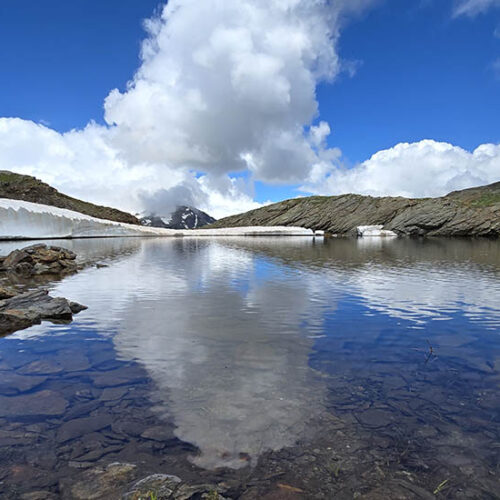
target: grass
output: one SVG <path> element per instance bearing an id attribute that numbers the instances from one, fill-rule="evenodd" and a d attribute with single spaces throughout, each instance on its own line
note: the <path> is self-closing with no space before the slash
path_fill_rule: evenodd
<path id="1" fill-rule="evenodd" d="M 442 481 L 437 487 L 434 491 L 433 494 L 436 495 L 438 494 L 445 489 L 445 488 L 449 481 L 449 479 L 445 479 L 447 480 Z"/>
<path id="2" fill-rule="evenodd" d="M 500 193 L 496 192 L 488 192 L 490 193 L 485 193 L 478 198 L 470 202 L 470 206 L 480 208 L 488 207 L 496 204 L 500 203 Z"/>

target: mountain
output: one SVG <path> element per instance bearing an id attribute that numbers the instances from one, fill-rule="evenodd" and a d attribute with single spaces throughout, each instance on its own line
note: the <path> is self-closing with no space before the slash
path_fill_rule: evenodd
<path id="1" fill-rule="evenodd" d="M 18 174 L 7 171 L 0 171 L 0 198 L 6 198 L 42 204 L 75 211 L 92 217 L 126 223 L 135 224 L 140 224 L 139 220 L 131 214 L 112 208 L 96 205 L 76 199 L 61 193 L 49 185 L 31 176 Z"/>
<path id="2" fill-rule="evenodd" d="M 183 206 L 179 206 L 173 213 L 168 216 L 160 216 L 153 214 L 145 216 L 140 219 L 141 224 L 146 226 L 167 228 L 174 229 L 196 229 L 216 221 L 217 220 L 204 212 L 193 207 Z"/>
<path id="3" fill-rule="evenodd" d="M 331 234 L 346 235 L 352 234 L 357 226 L 368 225 L 383 225 L 385 229 L 391 230 L 400 235 L 415 236 L 482 236 L 496 238 L 500 237 L 500 181 L 490 185 L 453 192 L 443 197 L 416 199 L 397 197 L 375 197 L 350 194 L 329 197 L 315 196 L 292 199 L 270 205 L 241 214 L 224 218 L 209 226 L 215 228 L 261 225 L 265 226 L 282 225 L 300 226 L 316 230 L 323 230 Z"/>

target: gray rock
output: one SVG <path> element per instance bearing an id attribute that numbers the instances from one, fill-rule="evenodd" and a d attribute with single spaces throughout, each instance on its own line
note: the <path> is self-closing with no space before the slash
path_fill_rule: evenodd
<path id="1" fill-rule="evenodd" d="M 62 443 L 92 432 L 100 430 L 109 426 L 112 424 L 113 420 L 112 416 L 108 415 L 98 415 L 96 416 L 92 416 L 71 420 L 62 424 L 57 433 L 56 438 L 59 443 Z"/>
<path id="2" fill-rule="evenodd" d="M 47 379 L 47 377 L 41 376 L 24 376 L 8 371 L 10 372 L 5 372 L 0 375 L 0 394 L 10 396 L 29 391 L 43 384 Z"/>
<path id="3" fill-rule="evenodd" d="M 74 313 L 87 308 L 75 303 L 70 303 L 64 298 L 60 297 L 54 298 L 50 296 L 46 290 L 38 290 L 24 293 L 8 299 L 0 300 L 0 334 L 5 334 L 37 324 L 44 320 L 71 320 Z"/>
<path id="4" fill-rule="evenodd" d="M 356 419 L 363 425 L 368 427 L 375 428 L 384 427 L 391 424 L 393 421 L 393 415 L 389 410 L 378 409 L 371 408 L 367 410 L 360 413 L 355 414 Z"/>
<path id="5" fill-rule="evenodd" d="M 182 481 L 179 477 L 173 475 L 161 474 L 153 474 L 141 480 L 134 484 L 130 491 L 123 495 L 123 500 L 134 500 L 147 495 L 151 492 L 154 492 L 158 499 L 165 498 L 171 498 L 172 494 L 178 489 Z"/>
<path id="6" fill-rule="evenodd" d="M 104 389 L 99 399 L 102 401 L 113 401 L 121 399 L 127 394 L 129 390 L 128 387 L 109 387 Z"/>
<path id="7" fill-rule="evenodd" d="M 64 413 L 68 405 L 67 400 L 57 393 L 49 390 L 44 390 L 33 394 L 8 397 L 0 396 L 0 417 L 26 416 L 59 416 Z"/>
<path id="8" fill-rule="evenodd" d="M 36 360 L 22 367 L 17 372 L 24 375 L 51 375 L 59 373 L 63 371 L 62 367 L 56 362 L 48 360 Z"/>
<path id="9" fill-rule="evenodd" d="M 140 433 L 142 438 L 162 442 L 171 440 L 175 438 L 174 434 L 170 428 L 166 426 L 154 426 L 149 428 L 147 428 L 144 432 Z"/>

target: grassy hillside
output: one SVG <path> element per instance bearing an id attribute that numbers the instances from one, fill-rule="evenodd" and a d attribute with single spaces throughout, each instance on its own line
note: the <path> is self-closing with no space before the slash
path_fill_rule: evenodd
<path id="1" fill-rule="evenodd" d="M 0 198 L 7 198 L 43 204 L 71 210 L 97 218 L 134 224 L 140 224 L 139 220 L 132 215 L 113 208 L 95 205 L 66 195 L 61 193 L 54 188 L 31 176 L 17 174 L 7 171 L 0 171 Z"/>

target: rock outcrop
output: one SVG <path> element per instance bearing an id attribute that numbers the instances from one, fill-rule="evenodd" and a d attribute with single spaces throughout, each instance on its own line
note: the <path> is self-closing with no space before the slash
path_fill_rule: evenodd
<path id="1" fill-rule="evenodd" d="M 66 249 L 60 247 L 50 246 L 43 244 L 37 244 L 25 248 L 12 251 L 9 255 L 0 258 L 0 272 L 13 272 L 27 276 L 42 275 L 62 275 L 74 273 L 78 270 L 78 266 L 76 262 L 76 254 Z"/>
<path id="2" fill-rule="evenodd" d="M 298 226 L 340 235 L 356 235 L 356 226 L 378 225 L 401 236 L 466 236 L 499 238 L 500 232 L 500 182 L 491 185 L 454 192 L 440 198 L 412 199 L 400 197 L 374 197 L 351 194 L 328 197 L 315 196 L 288 200 L 270 205 L 238 215 L 226 217 L 209 226 L 213 228 L 251 226 Z"/>
<path id="3" fill-rule="evenodd" d="M 39 324 L 42 320 L 59 321 L 71 321 L 74 313 L 75 314 L 87 308 L 77 303 L 68 301 L 67 299 L 60 297 L 55 298 L 50 296 L 46 290 L 38 290 L 20 294 L 8 299 L 0 300 L 0 335 L 4 335 L 18 330 L 27 328 L 35 324 Z"/>
<path id="4" fill-rule="evenodd" d="M 49 295 L 47 290 L 24 291 L 8 286 L 0 286 L 0 335 L 8 334 L 40 323 L 44 320 L 55 321 L 71 321 L 74 314 L 86 309 L 86 307 L 61 297 L 54 298 Z M 8 282 L 13 282 L 20 278 L 30 283 L 36 278 L 48 281 L 76 272 L 78 268 L 76 261 L 76 254 L 63 248 L 39 244 L 16 250 L 4 257 L 0 257 L 0 276 Z"/>

